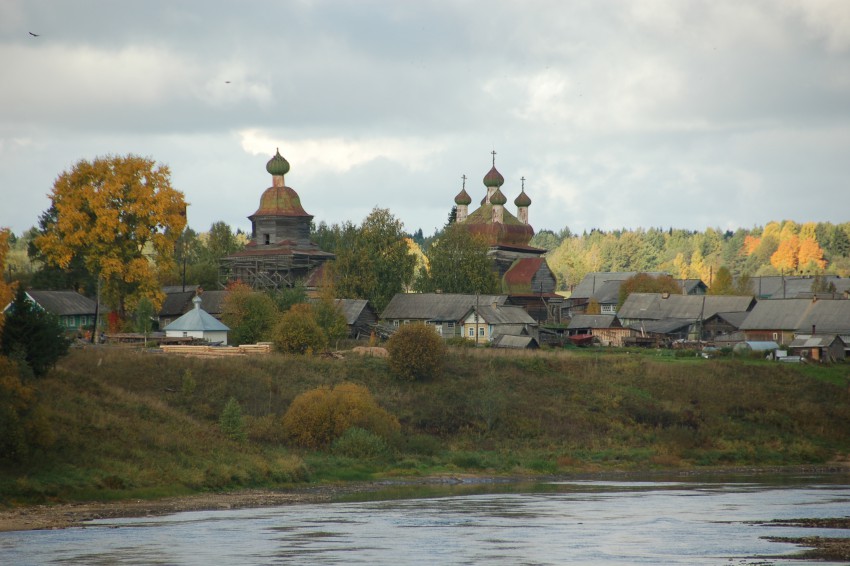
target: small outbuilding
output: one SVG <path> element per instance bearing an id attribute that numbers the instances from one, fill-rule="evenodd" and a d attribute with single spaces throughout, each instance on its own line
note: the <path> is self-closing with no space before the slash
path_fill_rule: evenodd
<path id="1" fill-rule="evenodd" d="M 169 324 L 164 329 L 167 338 L 193 338 L 223 345 L 227 345 L 227 334 L 230 328 L 199 307 L 202 301 L 200 297 L 196 296 L 192 300 L 194 308 Z"/>
<path id="2" fill-rule="evenodd" d="M 823 335 L 799 335 L 789 344 L 789 349 L 792 355 L 796 355 L 812 361 L 825 362 L 831 363 L 845 360 L 845 341 L 839 336 L 834 334 L 830 335 L 825 334 Z"/>

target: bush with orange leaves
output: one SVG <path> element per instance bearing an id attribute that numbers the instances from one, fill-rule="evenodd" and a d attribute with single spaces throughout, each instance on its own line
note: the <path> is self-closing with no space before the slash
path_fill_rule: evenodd
<path id="1" fill-rule="evenodd" d="M 332 387 L 322 387 L 305 392 L 296 397 L 283 417 L 284 432 L 292 444 L 306 448 L 325 448 L 351 428 L 356 427 L 367 430 L 376 435 L 386 438 L 399 430 L 399 424 L 397 418 L 379 406 L 372 395 L 366 387 L 352 383 L 342 383 Z"/>

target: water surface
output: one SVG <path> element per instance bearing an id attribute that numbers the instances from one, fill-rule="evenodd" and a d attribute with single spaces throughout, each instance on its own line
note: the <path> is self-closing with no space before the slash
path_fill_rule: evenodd
<path id="1" fill-rule="evenodd" d="M 806 562 L 759 558 L 797 551 L 793 545 L 766 541 L 765 536 L 850 536 L 849 531 L 770 526 L 761 523 L 776 519 L 850 516 L 850 486 L 809 476 L 778 484 L 762 480 L 706 481 L 568 481 L 521 485 L 465 485 L 430 488 L 429 497 L 383 500 L 399 491 L 362 495 L 367 500 L 226 511 L 185 512 L 170 516 L 96 521 L 82 528 L 0 534 L 0 564 L 399 564 L 611 564 L 802 564 Z"/>

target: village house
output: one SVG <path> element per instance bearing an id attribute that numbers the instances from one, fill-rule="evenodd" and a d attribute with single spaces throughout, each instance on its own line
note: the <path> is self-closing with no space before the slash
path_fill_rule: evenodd
<path id="1" fill-rule="evenodd" d="M 506 295 L 445 294 L 439 293 L 399 293 L 394 296 L 379 317 L 383 323 L 393 328 L 412 323 L 420 323 L 433 325 L 437 333 L 446 338 L 461 336 L 463 319 L 470 309 L 476 306 L 497 304 L 502 305 L 508 300 Z"/>
<path id="2" fill-rule="evenodd" d="M 796 298 L 794 299 L 772 299 L 759 301 L 741 325 L 741 330 L 745 333 L 747 340 L 772 340 L 784 345 L 790 345 L 797 336 L 804 335 L 814 336 L 819 335 L 839 335 L 846 345 L 850 340 L 850 301 L 842 299 L 812 299 Z"/>
<path id="3" fill-rule="evenodd" d="M 463 336 L 478 343 L 489 343 L 497 337 L 502 335 L 521 336 L 530 336 L 536 338 L 538 324 L 522 307 L 495 303 L 489 304 L 472 305 L 462 318 Z"/>
<path id="4" fill-rule="evenodd" d="M 378 321 L 378 316 L 375 310 L 369 301 L 364 299 L 336 299 L 335 302 L 345 318 L 349 331 L 349 337 L 356 339 L 369 338 Z"/>
<path id="5" fill-rule="evenodd" d="M 669 276 L 664 272 L 644 272 L 630 271 L 628 272 L 595 272 L 587 274 L 573 290 L 564 304 L 565 311 L 564 318 L 587 313 L 587 307 L 592 302 L 599 305 L 599 314 L 617 314 L 620 296 L 620 289 L 624 281 L 633 277 L 640 273 L 644 273 L 652 277 Z M 680 287 L 682 295 L 705 295 L 708 287 L 699 279 L 679 279 L 675 280 Z"/>
<path id="6" fill-rule="evenodd" d="M 575 343 L 581 344 L 587 339 L 583 337 L 592 337 L 595 341 L 604 346 L 614 346 L 619 347 L 624 345 L 624 340 L 634 335 L 635 331 L 628 328 L 624 328 L 618 318 L 612 314 L 582 314 L 573 316 L 567 328 L 568 337 Z"/>
<path id="7" fill-rule="evenodd" d="M 98 310 L 96 302 L 75 291 L 69 290 L 54 291 L 50 290 L 29 290 L 24 293 L 28 300 L 42 310 L 58 317 L 60 324 L 69 333 L 77 333 L 84 329 L 90 329 L 94 327 L 96 317 L 102 323 L 108 310 L 101 305 Z M 10 308 L 11 304 L 5 306 L 4 312 Z"/>
<path id="8" fill-rule="evenodd" d="M 850 278 L 844 278 L 834 275 L 825 275 L 819 276 L 820 283 L 827 288 L 835 290 L 830 292 L 819 292 L 813 291 L 813 286 L 818 279 L 814 276 L 800 276 L 779 275 L 775 276 L 758 276 L 750 278 L 750 286 L 754 295 L 757 299 L 778 299 L 811 298 L 816 294 L 823 298 L 832 298 L 836 299 L 847 298 L 847 293 L 850 289 Z"/>
<path id="9" fill-rule="evenodd" d="M 705 340 L 704 323 L 718 313 L 749 312 L 757 302 L 750 296 L 698 295 L 684 295 L 661 293 L 631 293 L 618 311 L 618 317 L 624 326 L 628 326 L 642 333 L 662 333 L 673 339 Z"/>
<path id="10" fill-rule="evenodd" d="M 167 338 L 191 338 L 199 340 L 204 340 L 213 344 L 227 345 L 227 334 L 230 328 L 213 317 L 200 307 L 202 300 L 200 296 L 196 296 L 192 299 L 193 309 L 170 323 L 163 329 Z"/>

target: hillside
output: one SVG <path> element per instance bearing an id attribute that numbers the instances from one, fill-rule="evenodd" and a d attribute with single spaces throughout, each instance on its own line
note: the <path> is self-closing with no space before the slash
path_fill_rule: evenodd
<path id="1" fill-rule="evenodd" d="M 677 359 L 650 354 L 563 352 L 510 353 L 464 349 L 450 350 L 446 376 L 426 383 L 401 383 L 390 379 L 384 359 L 353 357 L 334 359 L 274 355 L 232 359 L 203 359 L 106 349 L 73 350 L 48 377 L 35 382 L 40 402 L 56 438 L 53 446 L 20 465 L 5 463 L 0 470 L 0 496 L 4 503 L 156 497 L 241 487 L 269 487 L 330 480 L 468 472 L 491 474 L 556 473 L 592 470 L 823 464 L 850 453 L 850 396 L 844 378 L 846 367 L 810 368 L 758 361 Z M 399 418 L 402 432 L 389 440 L 390 451 L 372 457 L 352 458 L 328 452 L 299 451 L 286 447 L 280 418 L 296 395 L 313 388 L 347 381 L 366 385 L 383 408 Z M 241 443 L 225 438 L 217 423 L 229 398 L 237 398 L 248 423 L 248 441 Z"/>

